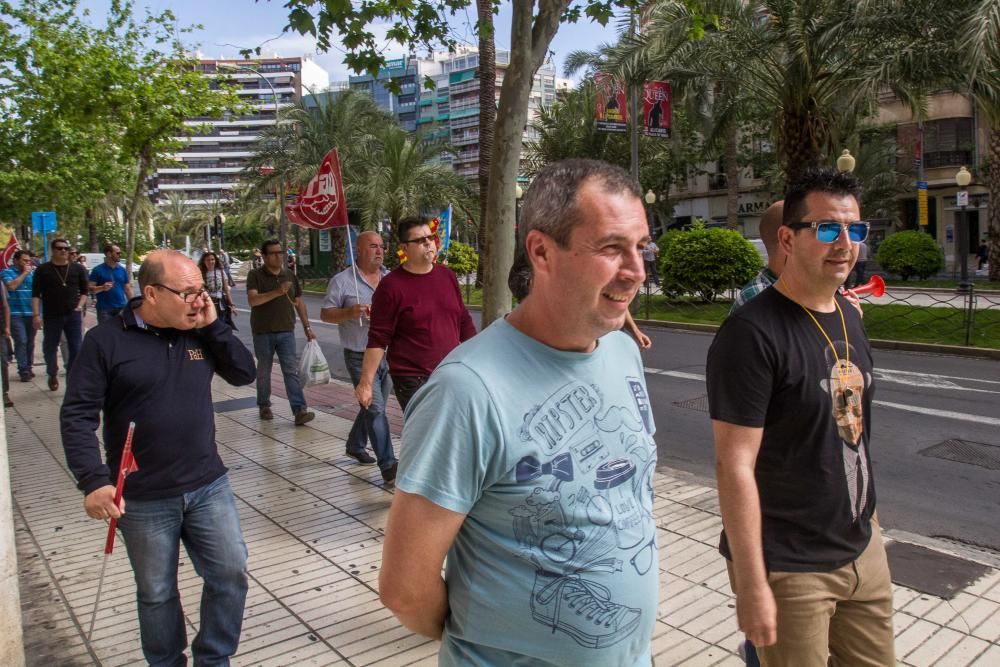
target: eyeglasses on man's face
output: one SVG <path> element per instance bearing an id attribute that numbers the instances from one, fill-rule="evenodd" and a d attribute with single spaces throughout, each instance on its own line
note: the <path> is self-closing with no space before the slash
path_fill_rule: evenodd
<path id="1" fill-rule="evenodd" d="M 821 221 L 791 223 L 786 226 L 792 229 L 798 229 L 811 228 L 815 230 L 816 238 L 819 242 L 829 244 L 835 242 L 845 230 L 850 241 L 855 244 L 865 241 L 869 232 L 869 223 L 865 221 L 859 221 L 844 223 L 832 220 L 819 220 Z"/>
<path id="2" fill-rule="evenodd" d="M 195 291 L 187 291 L 183 292 L 159 283 L 156 283 L 151 285 L 156 288 L 164 289 L 170 292 L 181 298 L 184 303 L 193 303 L 196 299 L 209 296 L 206 288 L 201 288 Z"/>
<path id="3" fill-rule="evenodd" d="M 437 237 L 434 233 L 429 235 L 423 236 L 410 239 L 401 243 L 412 244 L 434 243 Z"/>
<path id="4" fill-rule="evenodd" d="M 67 251 L 69 250 L 69 246 L 63 245 L 56 245 L 58 246 L 53 246 L 53 250 L 62 252 L 63 251 Z"/>

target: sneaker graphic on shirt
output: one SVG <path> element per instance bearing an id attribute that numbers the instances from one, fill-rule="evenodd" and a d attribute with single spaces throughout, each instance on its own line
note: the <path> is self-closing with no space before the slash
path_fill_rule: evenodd
<path id="1" fill-rule="evenodd" d="M 624 639 L 638 627 L 642 611 L 612 602 L 610 591 L 607 587 L 585 579 L 578 574 L 560 575 L 540 570 L 536 574 L 531 600 L 532 617 L 539 623 L 568 634 L 580 645 L 591 648 L 602 648 L 610 646 Z"/>

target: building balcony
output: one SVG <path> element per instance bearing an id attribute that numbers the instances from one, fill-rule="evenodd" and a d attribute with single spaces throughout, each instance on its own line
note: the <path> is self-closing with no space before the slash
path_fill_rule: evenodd
<path id="1" fill-rule="evenodd" d="M 161 191 L 175 191 L 198 190 L 231 190 L 237 187 L 238 183 L 234 182 L 216 183 L 173 183 L 157 183 L 157 188 Z"/>

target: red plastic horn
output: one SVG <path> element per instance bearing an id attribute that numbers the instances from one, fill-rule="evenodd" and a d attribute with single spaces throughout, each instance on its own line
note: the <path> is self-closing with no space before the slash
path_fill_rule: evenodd
<path id="1" fill-rule="evenodd" d="M 875 297 L 880 297 L 884 295 L 885 291 L 885 282 L 880 276 L 875 275 L 866 283 L 852 289 L 859 296 L 864 296 L 870 294 Z"/>

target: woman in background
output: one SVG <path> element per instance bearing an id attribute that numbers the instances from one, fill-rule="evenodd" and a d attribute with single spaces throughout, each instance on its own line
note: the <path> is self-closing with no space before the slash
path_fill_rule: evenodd
<path id="1" fill-rule="evenodd" d="M 203 276 L 205 287 L 216 308 L 219 317 L 228 324 L 231 328 L 236 329 L 233 319 L 236 314 L 231 296 L 229 284 L 224 271 L 215 253 L 207 250 L 201 257 L 198 263 L 199 268 Z"/>

